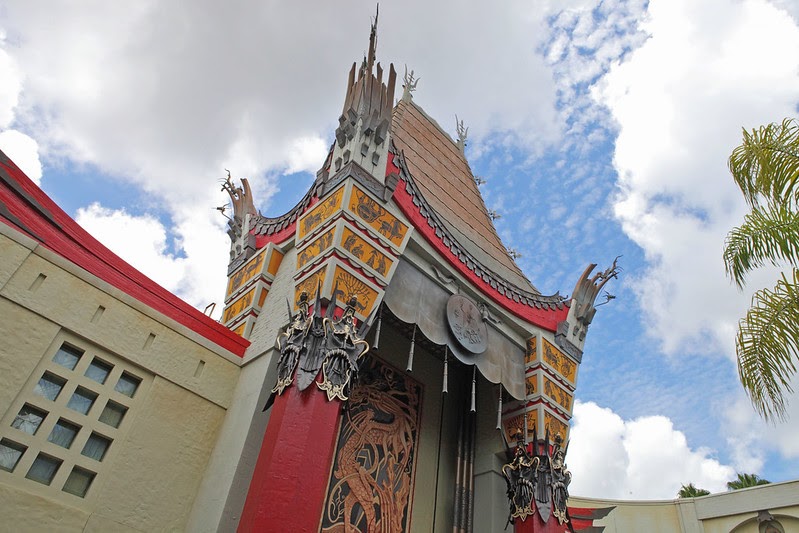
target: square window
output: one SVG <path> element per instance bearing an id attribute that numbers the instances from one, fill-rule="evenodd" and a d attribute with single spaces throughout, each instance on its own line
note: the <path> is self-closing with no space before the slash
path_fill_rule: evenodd
<path id="1" fill-rule="evenodd" d="M 114 366 L 99 359 L 95 358 L 91 363 L 85 372 L 85 376 L 101 384 L 104 384 L 113 367 Z"/>
<path id="2" fill-rule="evenodd" d="M 71 423 L 63 419 L 59 419 L 53 428 L 48 438 L 48 441 L 64 448 L 70 449 L 69 448 L 80 430 L 80 426 Z"/>
<path id="3" fill-rule="evenodd" d="M 82 387 L 78 387 L 70 399 L 66 406 L 80 413 L 84 414 L 88 413 L 97 397 L 97 394 L 89 390 Z"/>
<path id="4" fill-rule="evenodd" d="M 124 406 L 109 400 L 99 418 L 100 421 L 116 428 L 119 426 L 127 410 L 128 409 Z"/>
<path id="5" fill-rule="evenodd" d="M 54 356 L 53 361 L 62 366 L 71 370 L 74 369 L 83 353 L 83 351 L 65 344 L 63 344 Z"/>
<path id="6" fill-rule="evenodd" d="M 82 455 L 98 461 L 102 461 L 111 444 L 112 440 L 102 436 L 96 433 L 92 433 L 85 445 L 81 453 Z"/>
<path id="7" fill-rule="evenodd" d="M 47 414 L 46 412 L 26 404 L 20 409 L 20 410 L 11 425 L 15 428 L 32 435 L 36 434 L 39 427 Z"/>
<path id="8" fill-rule="evenodd" d="M 58 471 L 62 461 L 40 453 L 34 461 L 25 477 L 32 480 L 49 486 Z"/>
<path id="9" fill-rule="evenodd" d="M 62 490 L 65 492 L 84 498 L 96 474 L 76 466 L 70 473 Z"/>
<path id="10" fill-rule="evenodd" d="M 129 397 L 133 397 L 141 381 L 142 380 L 126 372 L 123 372 L 115 388 L 116 391 Z"/>
<path id="11" fill-rule="evenodd" d="M 46 371 L 43 376 L 35 386 L 33 392 L 52 401 L 56 400 L 67 380 Z"/>
<path id="12" fill-rule="evenodd" d="M 16 466 L 26 449 L 25 446 L 15 443 L 6 439 L 2 439 L 0 442 L 0 470 L 5 470 L 11 472 L 13 472 Z"/>

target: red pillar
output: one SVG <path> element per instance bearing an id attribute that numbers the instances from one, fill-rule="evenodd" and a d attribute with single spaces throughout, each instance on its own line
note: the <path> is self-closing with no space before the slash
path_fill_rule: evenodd
<path id="1" fill-rule="evenodd" d="M 550 516 L 549 520 L 545 523 L 541 520 L 539 513 L 535 512 L 523 521 L 516 519 L 514 526 L 514 533 L 563 533 L 569 531 L 568 524 L 560 524 L 555 516 Z"/>
<path id="2" fill-rule="evenodd" d="M 314 532 L 318 531 L 335 445 L 342 404 L 338 400 L 328 401 L 325 393 L 313 384 L 302 392 L 293 384 L 275 399 L 238 528 L 238 532 Z"/>

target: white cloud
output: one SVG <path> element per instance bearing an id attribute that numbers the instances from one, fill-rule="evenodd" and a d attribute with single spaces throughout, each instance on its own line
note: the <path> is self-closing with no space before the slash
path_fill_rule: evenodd
<path id="1" fill-rule="evenodd" d="M 42 166 L 39 159 L 38 148 L 38 143 L 32 138 L 25 134 L 15 130 L 0 131 L 0 149 L 33 181 L 38 185 L 40 183 L 42 175 Z"/>
<path id="2" fill-rule="evenodd" d="M 726 169 L 726 160 L 733 147 L 740 143 L 741 128 L 777 121 L 794 113 L 799 91 L 799 28 L 791 17 L 762 0 L 692 2 L 659 0 L 649 3 L 649 16 L 641 26 L 650 37 L 622 63 L 615 65 L 594 88 L 596 101 L 608 106 L 619 127 L 614 162 L 619 175 L 620 192 L 614 206 L 615 215 L 630 238 L 643 248 L 649 265 L 646 271 L 632 276 L 642 307 L 647 310 L 650 330 L 670 354 L 687 347 L 693 352 L 711 348 L 733 354 L 729 333 L 748 304 L 749 294 L 738 294 L 726 280 L 720 255 L 725 234 L 742 220 L 744 205 Z M 772 286 L 767 275 L 754 276 L 750 287 Z"/>
<path id="3" fill-rule="evenodd" d="M 115 210 L 94 203 L 77 211 L 76 221 L 102 243 L 126 261 L 168 290 L 200 309 L 212 302 L 216 302 L 215 316 L 220 314 L 222 305 L 220 287 L 224 287 L 224 275 L 228 258 L 222 251 L 229 247 L 229 239 L 223 229 L 217 212 L 210 208 L 205 210 L 187 209 L 173 213 L 173 218 L 178 221 L 169 231 L 161 221 L 150 215 L 133 216 L 123 209 Z"/>
<path id="4" fill-rule="evenodd" d="M 286 171 L 289 174 L 304 171 L 314 173 L 321 167 L 328 152 L 329 146 L 321 137 L 303 137 L 295 140 L 288 154 L 288 167 Z"/>
<path id="5" fill-rule="evenodd" d="M 0 130 L 4 129 L 9 127 L 13 121 L 14 117 L 14 108 L 16 107 L 22 87 L 21 75 L 15 61 L 4 49 L 5 43 L 5 35 L 0 27 L 0 80 L 4 80 L 0 85 Z"/>
<path id="6" fill-rule="evenodd" d="M 85 229 L 123 259 L 137 267 L 140 271 L 170 291 L 176 290 L 184 273 L 186 260 L 167 251 L 167 230 L 160 221 L 150 215 L 138 216 L 131 215 L 124 210 L 113 210 L 94 203 L 78 210 L 76 216 L 76 221 Z"/>
<path id="7" fill-rule="evenodd" d="M 726 482 L 734 477 L 734 469 L 713 458 L 711 450 L 690 448 L 684 434 L 674 428 L 671 420 L 662 416 L 649 416 L 626 421 L 609 409 L 601 407 L 592 402 L 585 403 L 577 401 L 574 408 L 574 415 L 567 458 L 569 469 L 575 474 L 569 491 L 574 495 L 615 499 L 674 499 L 682 484 L 693 483 L 712 492 L 726 491 Z"/>
<path id="8" fill-rule="evenodd" d="M 790 421 L 769 423 L 764 421 L 754 410 L 749 400 L 740 389 L 724 411 L 723 417 L 728 446 L 732 451 L 733 460 L 738 471 L 756 473 L 762 472 L 767 455 L 775 452 L 788 459 L 799 460 L 799 424 L 790 422 L 799 420 L 799 394 L 787 394 L 787 414 Z"/>

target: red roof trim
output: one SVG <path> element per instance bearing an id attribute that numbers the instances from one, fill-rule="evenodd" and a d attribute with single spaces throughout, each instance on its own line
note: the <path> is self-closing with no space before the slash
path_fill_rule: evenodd
<path id="1" fill-rule="evenodd" d="M 0 173 L 6 174 L 0 182 L 0 202 L 5 208 L 0 213 L 0 218 L 7 225 L 21 229 L 45 247 L 153 309 L 174 320 L 215 344 L 241 357 L 250 343 L 163 288 L 117 256 L 83 229 L 22 172 L 10 159 L 2 158 L 0 162 Z M 17 225 L 21 221 L 25 226 Z"/>

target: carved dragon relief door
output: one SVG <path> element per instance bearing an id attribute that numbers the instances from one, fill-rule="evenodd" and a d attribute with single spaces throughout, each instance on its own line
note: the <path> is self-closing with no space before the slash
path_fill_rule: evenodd
<path id="1" fill-rule="evenodd" d="M 325 533 L 358 531 L 365 532 L 399 532 L 409 530 L 420 427 L 423 386 L 406 373 L 397 370 L 372 355 L 362 367 L 358 385 L 353 388 L 342 417 L 322 515 L 320 530 Z"/>

